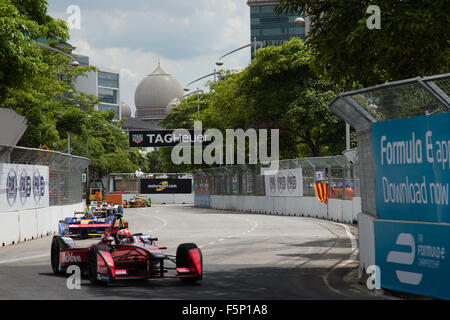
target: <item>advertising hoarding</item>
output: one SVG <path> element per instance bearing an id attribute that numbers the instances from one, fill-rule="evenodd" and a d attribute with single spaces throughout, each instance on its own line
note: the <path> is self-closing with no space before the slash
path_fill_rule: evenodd
<path id="1" fill-rule="evenodd" d="M 192 194 L 192 179 L 140 179 L 140 193 L 145 194 Z"/>
<path id="2" fill-rule="evenodd" d="M 49 168 L 45 166 L 13 164 L 0 164 L 0 211 L 5 212 L 41 208 L 49 207 Z"/>
<path id="3" fill-rule="evenodd" d="M 375 171 L 375 197 L 378 217 L 382 219 L 436 222 L 450 223 L 449 189 L 450 183 L 450 113 L 446 113 L 373 123 L 371 130 Z"/>
<path id="4" fill-rule="evenodd" d="M 271 174 L 268 172 L 266 172 L 265 179 L 265 188 L 267 196 L 303 196 L 303 185 L 302 168 L 297 168 L 295 169 L 280 170 Z"/>
<path id="5" fill-rule="evenodd" d="M 450 278 L 449 274 L 450 266 L 450 225 L 442 224 L 420 223 L 376 220 L 374 224 L 375 238 L 375 262 L 380 271 L 381 287 L 393 290 L 403 291 L 418 294 L 445 299 L 450 299 Z"/>
<path id="6" fill-rule="evenodd" d="M 129 131 L 129 147 L 173 147 L 183 142 L 192 145 L 196 143 L 204 145 L 211 143 L 211 137 L 206 136 L 205 133 L 207 131 L 198 131 L 192 130 L 186 130 L 186 134 L 175 133 L 176 130 L 154 130 L 150 131 L 146 130 L 136 131 Z"/>
<path id="7" fill-rule="evenodd" d="M 375 175 L 375 196 L 377 213 L 379 220 L 374 220 L 375 248 L 375 262 L 380 271 L 381 287 L 389 289 L 446 299 L 450 299 L 450 278 L 448 274 L 450 267 L 448 256 L 450 248 L 450 216 L 449 197 L 450 175 L 450 113 L 445 113 L 373 123 L 371 130 Z"/>

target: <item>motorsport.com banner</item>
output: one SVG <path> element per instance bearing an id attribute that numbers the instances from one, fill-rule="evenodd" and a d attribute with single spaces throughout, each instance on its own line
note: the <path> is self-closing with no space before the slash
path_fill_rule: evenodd
<path id="1" fill-rule="evenodd" d="M 172 130 L 132 131 L 129 132 L 129 147 L 173 147 L 181 143 L 187 143 L 194 146 L 194 143 L 198 143 L 206 145 L 212 142 L 209 137 L 205 135 L 205 131 L 194 132 L 194 130 L 185 130 L 190 134 L 175 134 L 176 129 Z"/>
<path id="2" fill-rule="evenodd" d="M 188 194 L 192 193 L 192 179 L 140 179 L 140 193 L 143 194 Z"/>

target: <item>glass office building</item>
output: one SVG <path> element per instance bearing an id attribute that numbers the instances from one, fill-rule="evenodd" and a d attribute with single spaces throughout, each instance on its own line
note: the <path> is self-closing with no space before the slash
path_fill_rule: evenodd
<path id="1" fill-rule="evenodd" d="M 297 25 L 293 22 L 300 15 L 296 14 L 286 13 L 279 15 L 274 12 L 277 2 L 278 1 L 262 0 L 248 0 L 247 4 L 250 6 L 251 34 L 251 43 L 256 39 L 257 43 L 257 49 L 269 46 L 276 46 L 280 45 L 294 37 L 300 38 L 305 40 L 305 25 Z M 254 50 L 255 46 L 252 46 L 252 57 Z"/>
<path id="2" fill-rule="evenodd" d="M 98 71 L 98 96 L 100 100 L 100 103 L 98 107 L 99 110 L 104 111 L 114 110 L 114 111 L 119 119 L 121 118 L 120 109 L 120 103 L 119 96 L 120 92 L 119 81 L 119 74 L 110 72 Z"/>
<path id="3" fill-rule="evenodd" d="M 100 101 L 99 105 L 94 106 L 94 110 L 107 111 L 112 110 L 116 113 L 118 120 L 122 117 L 121 113 L 120 86 L 120 72 L 106 68 L 100 68 L 100 71 L 90 71 L 84 76 L 78 77 L 75 86 L 77 90 L 85 93 L 94 95 L 98 97 Z"/>

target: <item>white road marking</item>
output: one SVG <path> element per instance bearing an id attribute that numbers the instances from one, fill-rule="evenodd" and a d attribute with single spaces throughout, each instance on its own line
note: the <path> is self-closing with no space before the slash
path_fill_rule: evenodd
<path id="1" fill-rule="evenodd" d="M 36 255 L 24 257 L 17 258 L 13 259 L 5 260 L 0 261 L 0 264 L 5 264 L 12 263 L 29 260 L 44 258 L 49 258 L 51 254 L 47 253 L 46 254 Z"/>
<path id="2" fill-rule="evenodd" d="M 350 239 L 351 243 L 351 253 L 350 258 L 340 264 L 342 266 L 344 266 L 357 260 L 357 256 L 358 246 L 356 240 L 349 227 L 343 224 L 337 224 L 341 226 L 345 229 L 347 235 Z"/>
<path id="3" fill-rule="evenodd" d="M 345 231 L 351 242 L 351 253 L 349 259 L 342 261 L 338 263 L 333 267 L 324 275 L 322 277 L 323 281 L 328 288 L 332 291 L 338 294 L 343 295 L 339 290 L 333 288 L 329 283 L 328 278 L 332 271 L 337 268 L 339 267 L 343 267 L 357 260 L 357 253 L 358 249 L 356 240 L 351 231 L 349 227 L 343 224 L 339 223 L 335 223 L 335 225 L 338 225 L 344 228 Z"/>
<path id="4" fill-rule="evenodd" d="M 162 229 L 166 226 L 167 226 L 167 221 L 165 219 L 155 216 L 152 217 L 155 218 L 158 220 L 162 221 L 163 223 L 163 225 L 155 229 L 150 230 L 149 232 L 152 233 L 156 232 Z"/>
<path id="5" fill-rule="evenodd" d="M 253 231 L 255 231 L 258 226 L 258 223 L 255 221 L 247 218 L 246 221 L 253 223 L 253 227 L 244 232 L 240 235 L 231 235 L 227 236 L 224 238 L 220 238 L 217 240 L 213 242 L 208 243 L 207 245 L 199 247 L 200 248 L 202 248 L 206 246 L 210 246 L 216 244 L 216 242 L 221 242 L 227 239 L 229 239 L 237 237 L 244 236 Z M 217 215 L 223 217 L 228 216 L 225 214 L 219 214 Z"/>
<path id="6" fill-rule="evenodd" d="M 339 290 L 335 289 L 330 285 L 328 281 L 328 277 L 330 272 L 326 273 L 328 274 L 322 276 L 323 281 L 328 288 L 329 289 L 334 292 L 340 295 L 343 295 Z"/>

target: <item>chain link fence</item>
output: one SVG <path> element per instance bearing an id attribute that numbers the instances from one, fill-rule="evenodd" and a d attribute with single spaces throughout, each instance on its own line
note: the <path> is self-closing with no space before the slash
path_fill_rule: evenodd
<path id="1" fill-rule="evenodd" d="M 350 200 L 354 197 L 360 197 L 360 186 L 358 172 L 355 168 L 355 164 L 358 160 L 356 150 L 350 150 L 344 155 L 325 157 L 305 158 L 291 159 L 278 161 L 279 170 L 293 169 L 302 168 L 303 186 L 303 192 L 304 196 L 314 197 L 315 193 L 313 183 L 320 182 L 325 182 L 329 184 L 330 192 L 330 197 L 338 199 Z M 194 190 L 196 194 L 225 195 L 249 195 L 262 196 L 266 195 L 264 175 L 261 174 L 261 170 L 270 166 L 268 165 L 228 165 L 226 166 L 207 169 L 203 169 L 194 171 Z M 353 192 L 344 192 L 350 188 Z"/>
<path id="2" fill-rule="evenodd" d="M 376 217 L 375 190 L 374 182 L 375 176 L 370 128 L 372 123 L 379 121 L 384 121 L 438 113 L 450 112 L 450 74 L 443 74 L 434 76 L 421 78 L 421 77 L 388 83 L 381 85 L 340 94 L 330 103 L 330 108 L 338 115 L 356 129 L 357 135 L 359 166 L 359 174 L 361 178 L 362 211 Z"/>
<path id="3" fill-rule="evenodd" d="M 49 196 L 50 206 L 56 206 L 76 204 L 81 202 L 83 197 L 83 189 L 82 174 L 84 170 L 88 168 L 90 161 L 89 159 L 59 152 L 47 150 L 20 147 L 0 146 L 0 163 L 24 164 L 31 165 L 40 165 L 49 167 Z"/>

